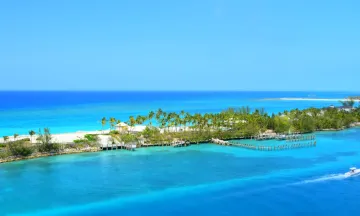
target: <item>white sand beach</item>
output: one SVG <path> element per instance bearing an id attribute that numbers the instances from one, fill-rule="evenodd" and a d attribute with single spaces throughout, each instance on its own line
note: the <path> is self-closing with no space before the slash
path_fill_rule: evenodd
<path id="1" fill-rule="evenodd" d="M 70 143 L 77 139 L 83 139 L 86 134 L 100 134 L 98 135 L 110 133 L 109 132 L 111 130 L 107 129 L 102 131 L 101 130 L 93 131 L 79 131 L 71 133 L 67 133 L 53 134 L 52 135 L 53 142 L 64 143 Z M 135 133 L 142 132 L 147 127 L 144 125 L 137 125 L 131 128 L 130 126 L 129 130 L 131 133 Z M 183 130 L 186 128 L 184 127 L 170 127 L 166 129 L 166 131 L 173 131 L 171 132 Z M 30 135 L 20 135 L 15 139 L 18 140 L 28 138 L 30 138 Z M 32 137 L 32 142 L 35 143 L 36 139 L 38 136 L 37 134 Z M 8 141 L 14 141 L 14 136 L 7 136 L 9 137 Z M 0 137 L 0 143 L 4 143 L 3 137 Z M 160 131 L 163 132 L 165 129 L 161 129 Z M 187 131 L 188 130 L 190 128 L 186 127 Z"/>
<path id="2" fill-rule="evenodd" d="M 74 142 L 72 141 L 76 139 L 80 139 L 84 138 L 84 135 L 89 134 L 100 134 L 107 133 L 110 131 L 108 130 L 104 130 L 103 132 L 101 131 L 81 131 L 70 133 L 52 134 L 53 141 L 56 142 L 65 143 Z M 15 139 L 18 140 L 28 138 L 30 138 L 30 135 L 20 135 Z M 9 137 L 8 141 L 14 141 L 14 136 L 7 136 Z M 35 142 L 35 141 L 38 136 L 37 134 L 32 137 L 32 141 Z M 2 143 L 4 141 L 2 136 L 0 139 L 0 143 Z"/>

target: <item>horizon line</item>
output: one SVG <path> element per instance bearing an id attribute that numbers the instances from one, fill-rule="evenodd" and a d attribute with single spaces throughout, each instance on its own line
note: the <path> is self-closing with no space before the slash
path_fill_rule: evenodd
<path id="1" fill-rule="evenodd" d="M 57 89 L 52 90 L 48 90 L 44 89 L 44 90 L 39 89 L 31 90 L 8 90 L 4 89 L 4 90 L 0 89 L 0 92 L 311 92 L 322 92 L 351 93 L 360 93 L 360 90 L 190 90 L 158 90 L 135 90 L 137 89 L 131 90 L 95 90 L 87 89 L 81 90 L 77 89 L 73 90 L 64 90 L 66 89 L 60 90 L 62 89 L 56 90 Z"/>

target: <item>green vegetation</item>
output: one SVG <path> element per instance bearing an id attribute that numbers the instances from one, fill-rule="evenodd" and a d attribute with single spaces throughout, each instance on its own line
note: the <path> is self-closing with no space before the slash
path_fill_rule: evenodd
<path id="1" fill-rule="evenodd" d="M 3 136 L 3 137 L 4 142 L 8 142 L 6 141 L 10 138 L 7 136 Z"/>
<path id="2" fill-rule="evenodd" d="M 99 140 L 97 135 L 95 134 L 86 134 L 84 137 L 84 139 L 79 139 L 73 140 L 74 144 L 75 145 L 70 145 L 70 147 L 77 148 L 77 149 L 87 147 L 94 147 L 98 146 L 98 144 Z"/>
<path id="3" fill-rule="evenodd" d="M 98 135 L 94 134 L 87 134 L 83 137 L 86 139 L 90 142 L 98 142 Z"/>
<path id="4" fill-rule="evenodd" d="M 32 137 L 36 134 L 35 131 L 31 130 L 30 129 L 29 133 L 31 141 L 32 143 Z"/>
<path id="5" fill-rule="evenodd" d="M 109 134 L 112 135 L 117 135 L 121 133 L 118 131 L 112 130 L 112 132 L 111 130 Z"/>
<path id="6" fill-rule="evenodd" d="M 106 126 L 107 121 L 106 117 L 103 117 L 101 121 L 102 126 L 102 130 L 104 130 L 105 124 Z"/>
<path id="7" fill-rule="evenodd" d="M 11 141 L 6 142 L 0 145 L 0 158 L 4 159 L 8 157 L 26 157 L 31 155 L 36 152 L 43 153 L 51 153 L 58 152 L 62 149 L 62 145 L 57 143 L 52 143 L 52 137 L 48 128 L 45 128 L 43 131 L 39 130 L 39 136 L 37 140 L 39 142 L 35 144 L 30 143 L 31 139 L 27 138 Z M 29 134 L 30 136 L 35 135 L 30 130 Z M 14 134 L 14 140 L 19 136 L 16 134 Z M 9 139 L 4 137 L 6 141 Z"/>
<path id="8" fill-rule="evenodd" d="M 12 141 L 8 141 L 8 136 L 3 137 L 5 142 L 0 144 L 0 159 L 4 159 L 21 158 L 29 156 L 35 153 L 39 156 L 44 155 L 55 153 L 64 152 L 65 147 L 70 148 L 76 148 L 77 150 L 81 149 L 85 147 L 98 147 L 99 138 L 97 134 L 86 134 L 83 139 L 74 140 L 74 144 L 65 145 L 54 142 L 51 134 L 49 128 L 45 128 L 42 130 L 39 129 L 37 141 L 34 145 L 31 141 L 33 136 L 36 132 L 29 131 L 30 138 L 26 138 Z M 14 135 L 14 139 L 15 138 L 19 137 Z"/>
<path id="9" fill-rule="evenodd" d="M 126 123 L 131 127 L 126 127 L 120 131 L 114 130 L 115 124 L 121 122 L 112 117 L 108 119 L 112 130 L 108 133 L 109 137 L 109 143 L 115 144 L 121 142 L 142 145 L 142 144 L 155 145 L 167 145 L 176 141 L 180 141 L 192 143 L 198 143 L 207 142 L 212 138 L 216 138 L 225 140 L 232 139 L 247 138 L 257 136 L 269 130 L 273 131 L 279 134 L 296 133 L 309 133 L 322 130 L 339 130 L 350 127 L 355 123 L 360 121 L 360 108 L 349 109 L 327 108 L 322 109 L 314 108 L 310 108 L 302 110 L 296 109 L 276 114 L 269 115 L 262 109 L 257 109 L 252 111 L 249 107 L 243 107 L 239 108 L 230 108 L 218 113 L 190 113 L 183 111 L 177 112 L 166 112 L 159 108 L 156 112 L 152 111 L 146 115 L 130 116 Z M 83 138 L 75 139 L 73 144 L 64 145 L 54 142 L 49 129 L 39 130 L 36 140 L 36 144 L 32 144 L 32 138 L 35 133 L 34 131 L 29 131 L 30 138 L 16 140 L 19 136 L 14 133 L 14 141 L 10 141 L 8 136 L 3 137 L 4 142 L 0 146 L 0 158 L 13 157 L 25 157 L 35 153 L 44 154 L 64 152 L 65 147 L 80 149 L 99 146 L 99 138 L 97 134 L 86 134 Z M 132 128 L 137 124 L 142 124 L 147 126 L 142 132 L 135 133 Z M 104 117 L 101 121 L 103 129 L 108 120 Z M 349 102 L 346 106 L 354 106 L 353 102 Z M 155 121 L 158 127 L 152 126 Z"/>
<path id="10" fill-rule="evenodd" d="M 2 151 L 0 148 L 0 159 L 4 159 L 9 157 L 12 155 L 7 151 Z"/>
<path id="11" fill-rule="evenodd" d="M 269 115 L 262 109 L 258 109 L 253 111 L 248 107 L 243 107 L 239 108 L 230 108 L 219 113 L 207 113 L 203 114 L 197 113 L 192 114 L 182 111 L 179 113 L 171 112 L 167 113 L 160 109 L 155 112 L 151 111 L 148 115 L 142 116 L 140 115 L 136 117 L 130 116 L 127 122 L 131 127 L 137 124 L 146 124 L 147 126 L 143 132 L 135 134 L 130 133 L 120 134 L 116 131 L 109 132 L 119 139 L 125 142 L 132 142 L 140 138 L 144 138 L 148 144 L 156 144 L 169 143 L 176 139 L 186 141 L 193 143 L 206 142 L 212 138 L 227 139 L 244 138 L 258 135 L 268 130 L 281 134 L 296 133 L 310 133 L 315 131 L 328 130 L 338 130 L 350 127 L 352 123 L 360 122 L 360 108 L 356 108 L 350 112 L 342 110 L 330 108 L 319 109 L 317 108 L 310 108 L 302 110 L 295 109 L 281 113 Z M 157 122 L 158 128 L 152 126 L 153 121 Z M 355 105 L 351 102 L 346 101 L 347 105 L 351 106 Z"/>
<path id="12" fill-rule="evenodd" d="M 59 152 L 61 149 L 61 145 L 57 143 L 53 143 L 52 141 L 52 137 L 49 128 L 44 128 L 43 131 L 43 133 L 40 129 L 38 133 L 39 135 L 39 136 L 37 140 L 41 142 L 37 143 L 37 148 L 39 152 Z"/>
<path id="13" fill-rule="evenodd" d="M 136 142 L 137 140 L 137 136 L 133 134 L 127 133 L 128 134 L 124 134 L 120 136 L 120 140 L 119 141 L 121 140 L 122 141 L 125 143 L 127 143 Z M 115 139 L 117 138 L 113 136 L 114 140 Z"/>
<path id="14" fill-rule="evenodd" d="M 16 140 L 16 138 L 20 135 L 15 133 L 13 136 L 14 136 L 14 140 Z"/>
<path id="15" fill-rule="evenodd" d="M 344 106 L 348 106 L 353 107 L 355 105 L 355 101 L 351 98 L 349 98 L 349 99 L 341 101 L 338 101 Z"/>
<path id="16" fill-rule="evenodd" d="M 28 156 L 32 154 L 35 150 L 35 149 L 33 146 L 29 145 L 25 142 L 28 142 L 23 140 L 19 140 L 17 141 L 9 142 L 8 145 L 8 149 L 12 156 Z"/>

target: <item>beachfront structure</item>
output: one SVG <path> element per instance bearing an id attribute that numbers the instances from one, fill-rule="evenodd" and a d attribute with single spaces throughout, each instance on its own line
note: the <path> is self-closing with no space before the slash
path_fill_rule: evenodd
<path id="1" fill-rule="evenodd" d="M 133 133 L 140 133 L 145 130 L 146 126 L 147 125 L 137 125 L 135 126 L 130 128 L 130 132 Z"/>
<path id="2" fill-rule="evenodd" d="M 119 122 L 121 123 L 116 124 L 115 128 L 117 128 L 115 129 L 121 133 L 125 133 L 129 131 L 129 125 L 125 124 L 127 123 Z"/>
<path id="3" fill-rule="evenodd" d="M 133 142 L 124 143 L 124 142 L 120 140 L 114 139 L 110 136 L 106 135 L 98 135 L 99 141 L 99 146 L 101 150 L 105 150 L 118 149 L 120 148 L 130 150 L 135 150 L 137 146 L 137 142 L 133 141 Z"/>
<path id="4" fill-rule="evenodd" d="M 115 127 L 117 132 L 118 131 L 120 133 L 139 133 L 143 131 L 144 129 L 145 131 L 146 125 L 142 125 L 130 126 L 128 124 L 121 122 L 122 123 L 118 123 Z"/>

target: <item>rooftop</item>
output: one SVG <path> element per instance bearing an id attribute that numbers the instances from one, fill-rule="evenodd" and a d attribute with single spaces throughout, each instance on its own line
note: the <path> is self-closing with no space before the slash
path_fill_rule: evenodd
<path id="1" fill-rule="evenodd" d="M 123 127 L 127 127 L 128 125 L 126 123 L 120 122 L 121 123 L 116 124 L 116 126 Z"/>

